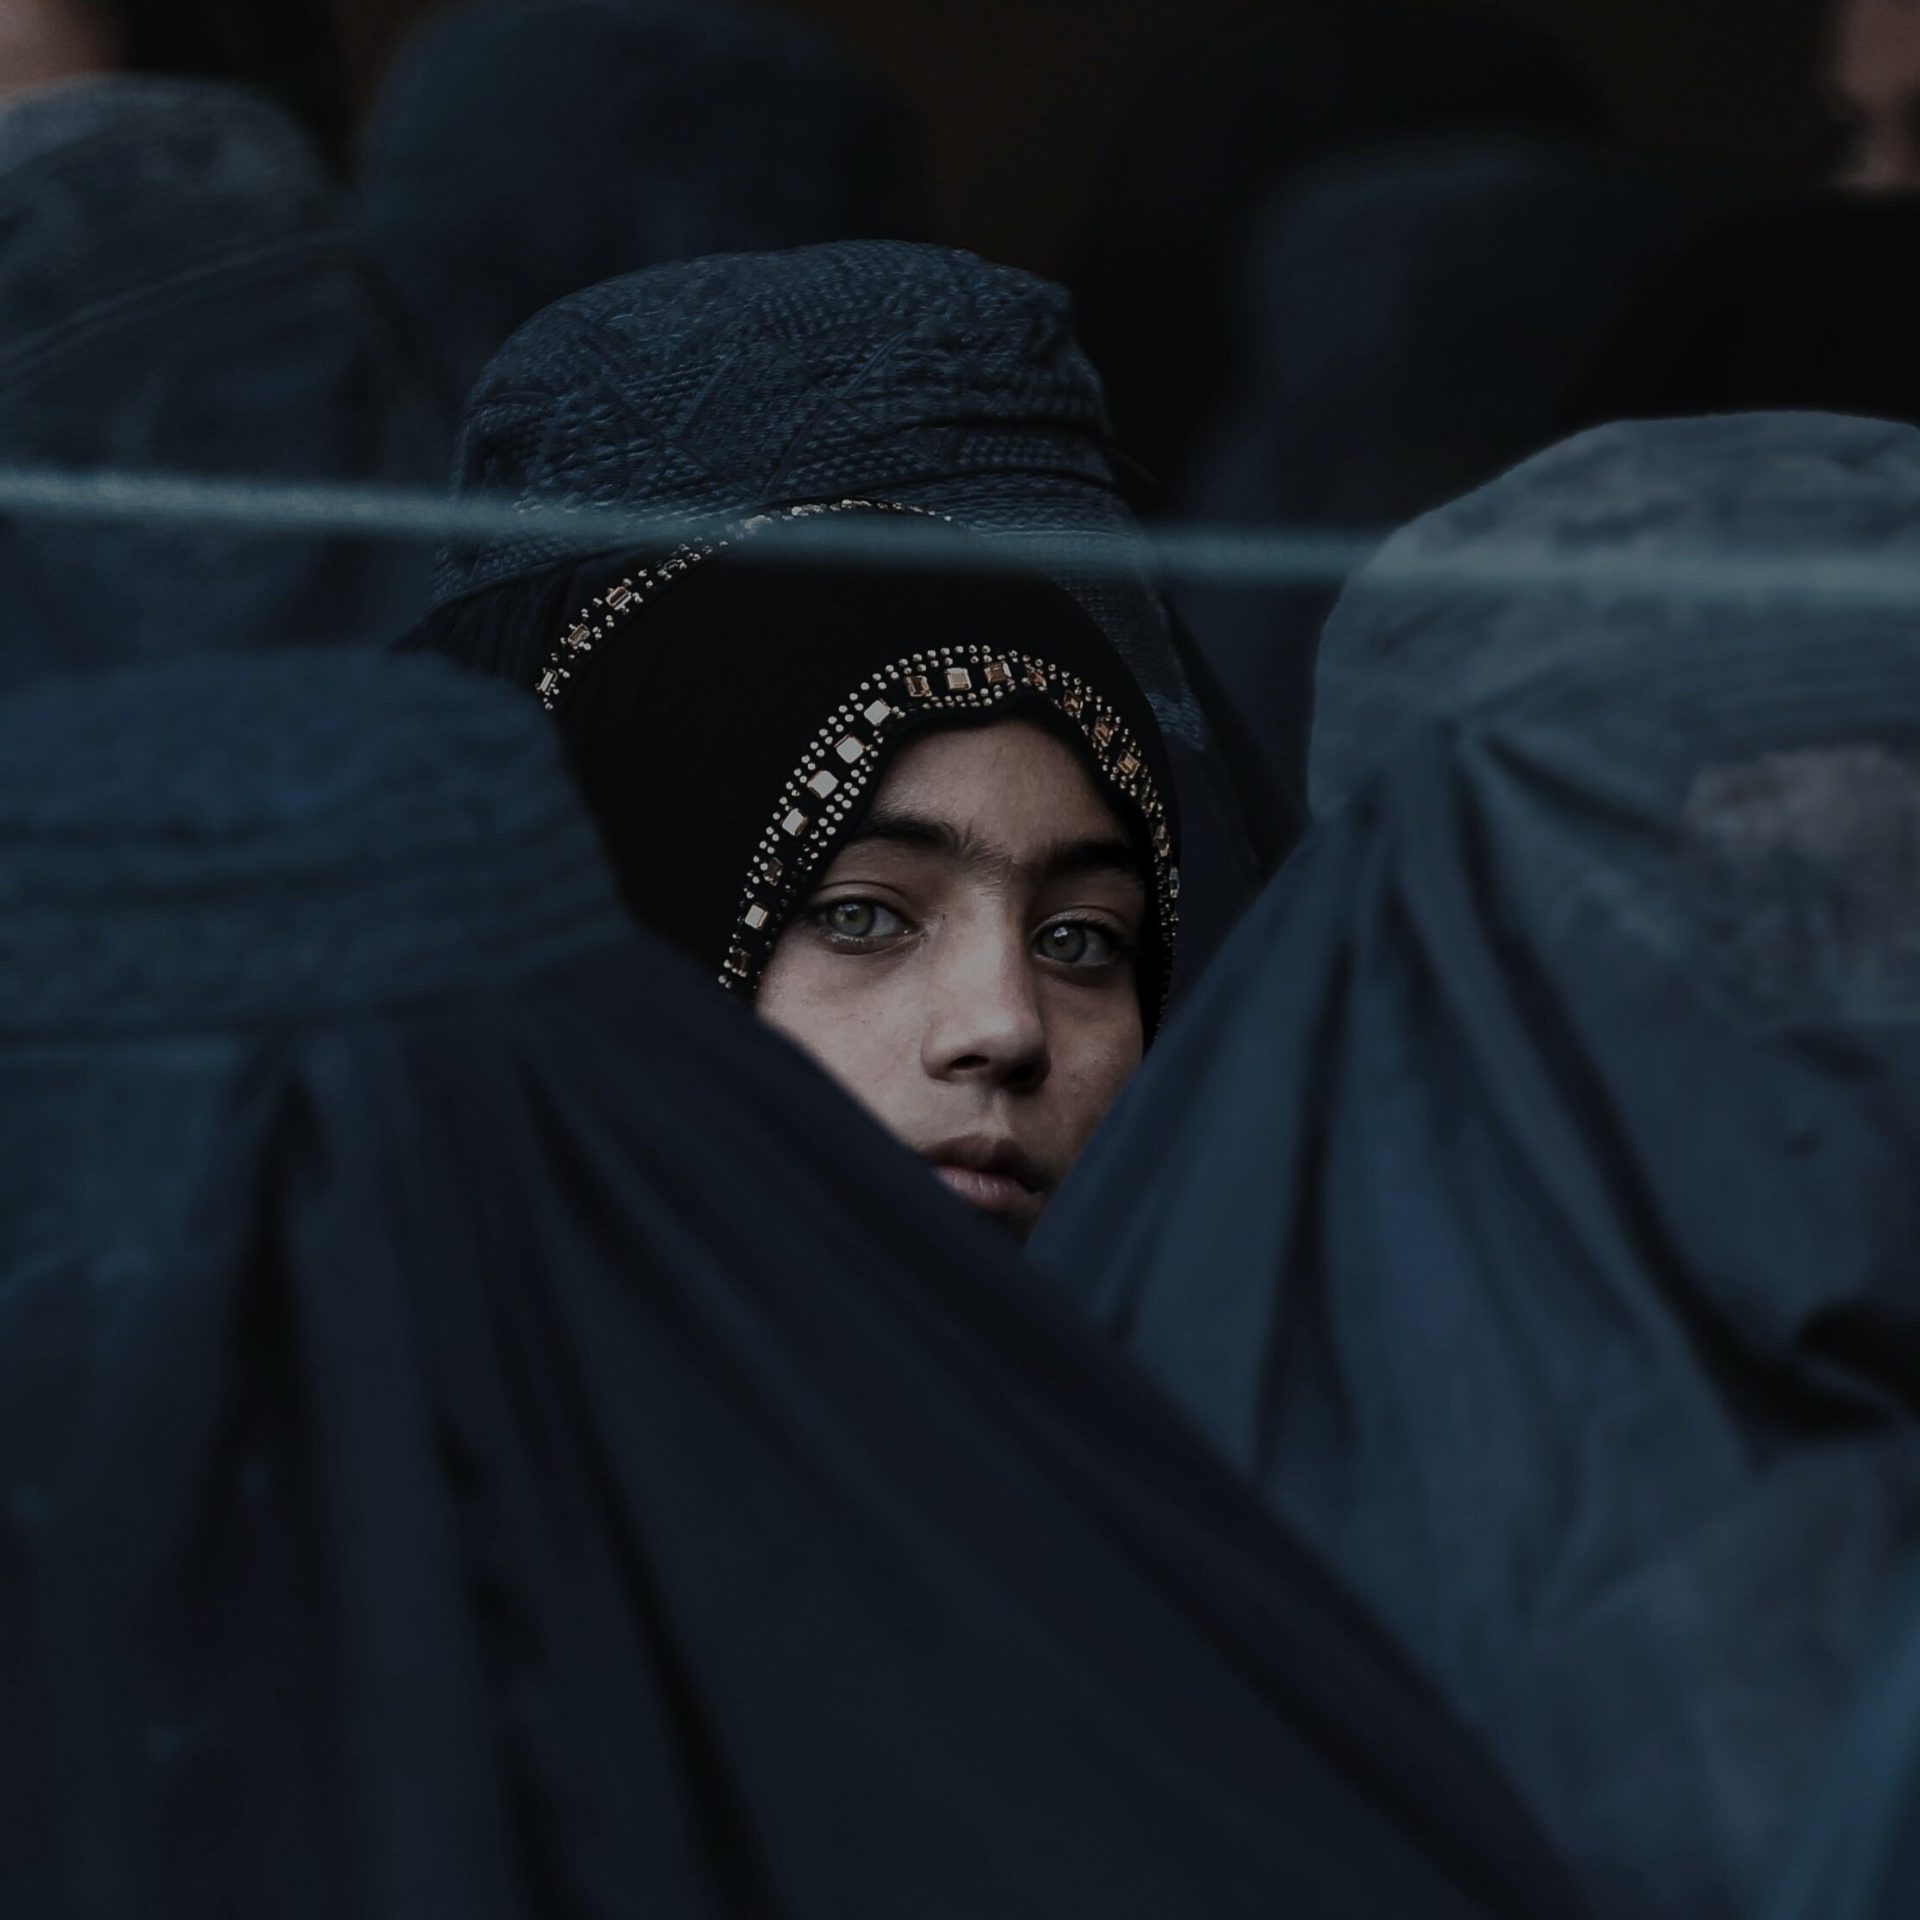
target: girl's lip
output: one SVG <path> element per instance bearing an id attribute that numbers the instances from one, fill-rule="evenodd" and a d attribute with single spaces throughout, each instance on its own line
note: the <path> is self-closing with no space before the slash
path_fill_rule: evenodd
<path id="1" fill-rule="evenodd" d="M 1039 1198 L 1033 1190 L 1009 1174 L 944 1163 L 933 1163 L 933 1171 L 948 1188 L 968 1204 L 984 1212 L 1005 1215 L 1023 1214 L 1032 1210 Z"/>

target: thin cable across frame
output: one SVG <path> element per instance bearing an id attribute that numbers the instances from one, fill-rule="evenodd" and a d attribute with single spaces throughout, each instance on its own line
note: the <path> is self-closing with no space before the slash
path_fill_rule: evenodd
<path id="1" fill-rule="evenodd" d="M 535 537 L 582 556 L 626 546 L 672 546 L 713 536 L 726 517 L 639 512 L 596 504 L 447 496 L 433 491 L 0 465 L 0 517 L 279 538 L 330 537 L 453 547 L 504 537 Z M 1628 585 L 1654 599 L 1735 606 L 1763 603 L 1920 613 L 1920 528 L 1912 556 L 1846 550 L 1781 553 L 1707 546 L 1652 555 L 1568 551 L 1542 541 L 1483 542 L 1471 551 L 1395 557 L 1394 579 L 1408 586 L 1477 586 L 1506 592 Z M 1018 537 L 987 542 L 960 563 L 984 572 L 1060 564 L 1088 572 L 1261 591 L 1339 583 L 1378 551 L 1386 532 L 1163 524 L 1090 535 L 1011 529 Z M 810 556 L 818 565 L 911 568 L 947 564 L 947 546 L 908 527 L 878 531 L 849 519 L 810 544 Z"/>
<path id="2" fill-rule="evenodd" d="M 62 524 L 97 524 L 282 539 L 343 538 L 402 545 L 462 547 L 502 539 L 535 539 L 578 558 L 623 547 L 663 549 L 704 543 L 726 530 L 732 516 L 624 508 L 597 502 L 446 494 L 426 489 L 115 470 L 84 470 L 0 464 L 0 516 Z M 1279 586 L 1341 580 L 1376 550 L 1385 532 L 1342 533 L 1308 528 L 1275 534 L 1238 528 L 1104 529 L 1093 535 L 1015 527 L 1017 554 L 998 544 L 955 563 L 981 572 L 1069 563 L 1087 573 Z M 948 547 L 929 533 L 884 536 L 851 521 L 822 534 L 799 564 L 910 569 L 946 563 Z"/>

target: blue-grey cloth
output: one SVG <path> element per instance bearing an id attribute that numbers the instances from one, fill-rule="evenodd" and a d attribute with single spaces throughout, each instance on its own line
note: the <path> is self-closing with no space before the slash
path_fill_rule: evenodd
<path id="1" fill-rule="evenodd" d="M 35 95 L 0 112 L 0 463 L 82 470 L 129 468 L 239 481 L 428 483 L 446 430 L 431 410 L 382 287 L 341 226 L 325 173 L 303 134 L 277 110 L 243 93 L 206 83 L 110 78 Z M 432 554 L 401 545 L 18 519 L 0 520 L 0 692 L 37 676 L 193 651 L 293 642 L 379 641 L 419 611 Z"/>
<path id="2" fill-rule="evenodd" d="M 397 287 L 455 405 L 515 328 L 554 301 L 618 275 L 695 256 L 865 238 L 921 239 L 927 227 L 916 141 L 904 111 L 835 41 L 790 16 L 720 0 L 477 0 L 436 14 L 400 48 L 362 141 L 359 194 L 365 238 Z"/>
<path id="3" fill-rule="evenodd" d="M 782 1040 L 626 924 L 549 728 L 532 705 L 435 662 L 297 653 L 133 669 L 28 691 L 0 713 L 0 1910 L 81 1920 L 379 1920 L 781 1915 L 784 1920 L 1109 1920 L 1561 1916 L 1577 1910 L 1560 1871 L 1484 1764 L 1355 1606 L 1104 1347 L 1038 1290 L 1015 1252 Z"/>
<path id="4" fill-rule="evenodd" d="M 628 276 L 558 303 L 524 327 L 498 355 L 470 398 L 456 461 L 456 489 L 520 504 L 581 501 L 723 521 L 787 504 L 855 497 L 916 505 L 1011 544 L 1072 537 L 1083 556 L 1049 568 L 1094 615 L 1153 706 L 1173 762 L 1184 828 L 1182 972 L 1203 962 L 1294 836 L 1292 811 L 1226 758 L 1179 662 L 1162 605 L 1126 548 L 1135 523 L 1117 490 L 1101 384 L 1074 337 L 1067 294 L 1052 284 L 958 251 L 876 241 L 705 259 Z M 540 579 L 568 565 L 567 552 L 544 537 L 511 535 L 443 556 L 437 604 Z M 528 636 L 535 661 L 561 636 L 557 631 Z"/>
<path id="5" fill-rule="evenodd" d="M 1606 429 L 1564 446 L 1400 534 L 1349 588 L 1327 634 L 1314 765 L 1315 828 L 1164 1036 L 1044 1221 L 1031 1250 L 1378 1611 L 1492 1750 L 1607 1916 L 1715 1920 L 1752 1913 L 1793 1836 L 1895 1578 L 1920 1546 L 1920 717 L 1920 658 L 1911 611 L 1857 600 L 1664 598 L 1658 569 L 1709 543 L 1783 563 L 1840 544 L 1861 562 L 1920 563 L 1920 432 L 1862 421 L 1784 415 Z M 1508 573 L 1439 584 L 1418 569 L 1479 559 Z M 1537 584 L 1555 557 L 1587 567 L 1579 582 Z"/>
<path id="6" fill-rule="evenodd" d="M 1920 1803 L 1920 1569 L 1911 1570 L 1888 1611 L 1887 1629 L 1859 1688 L 1855 1707 L 1824 1774 L 1821 1790 L 1801 1841 L 1759 1912 L 1763 1920 L 1902 1920 L 1920 1908 L 1920 1826 L 1914 1815 Z"/>

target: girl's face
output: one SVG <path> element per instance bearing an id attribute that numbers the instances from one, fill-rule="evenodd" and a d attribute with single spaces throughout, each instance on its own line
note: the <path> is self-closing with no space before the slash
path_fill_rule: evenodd
<path id="1" fill-rule="evenodd" d="M 1144 1038 L 1135 963 L 1150 895 L 1126 833 L 1070 749 L 1034 725 L 1010 720 L 983 729 L 937 732 L 904 749 L 877 790 L 867 821 L 821 877 L 776 944 L 756 998 L 760 1015 L 795 1040 L 960 1196 L 1024 1238 L 1141 1059 Z"/>

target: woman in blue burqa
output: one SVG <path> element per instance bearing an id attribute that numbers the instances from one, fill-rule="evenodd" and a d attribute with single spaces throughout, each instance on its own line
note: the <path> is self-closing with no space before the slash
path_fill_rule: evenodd
<path id="1" fill-rule="evenodd" d="M 1036 1288 L 1002 1237 L 949 1204 L 857 1107 L 687 961 L 632 928 L 548 722 L 531 701 L 429 661 L 297 653 L 136 669 L 27 693 L 0 710 L 0 1885 L 8 1913 L 110 1917 L 772 1915 L 838 1920 L 1208 1916 L 1569 1915 L 1579 1905 L 1495 1777 L 1360 1612 L 1106 1348 Z M 732 775 L 723 749 L 659 831 L 699 836 L 705 798 Z"/>
<path id="2" fill-rule="evenodd" d="M 1033 1251 L 1396 1631 L 1574 1862 L 1599 1913 L 1695 1919 L 1750 1913 L 1785 1857 L 1897 1573 L 1920 1542 L 1920 1185 L 1920 1038 L 1920 689 L 1909 591 L 1920 543 L 1920 433 L 1872 422 L 1783 414 L 1605 429 L 1568 444 L 1402 532 L 1349 588 L 1326 636 L 1312 773 L 1317 826 L 1158 1046 L 1037 1235 Z"/>

